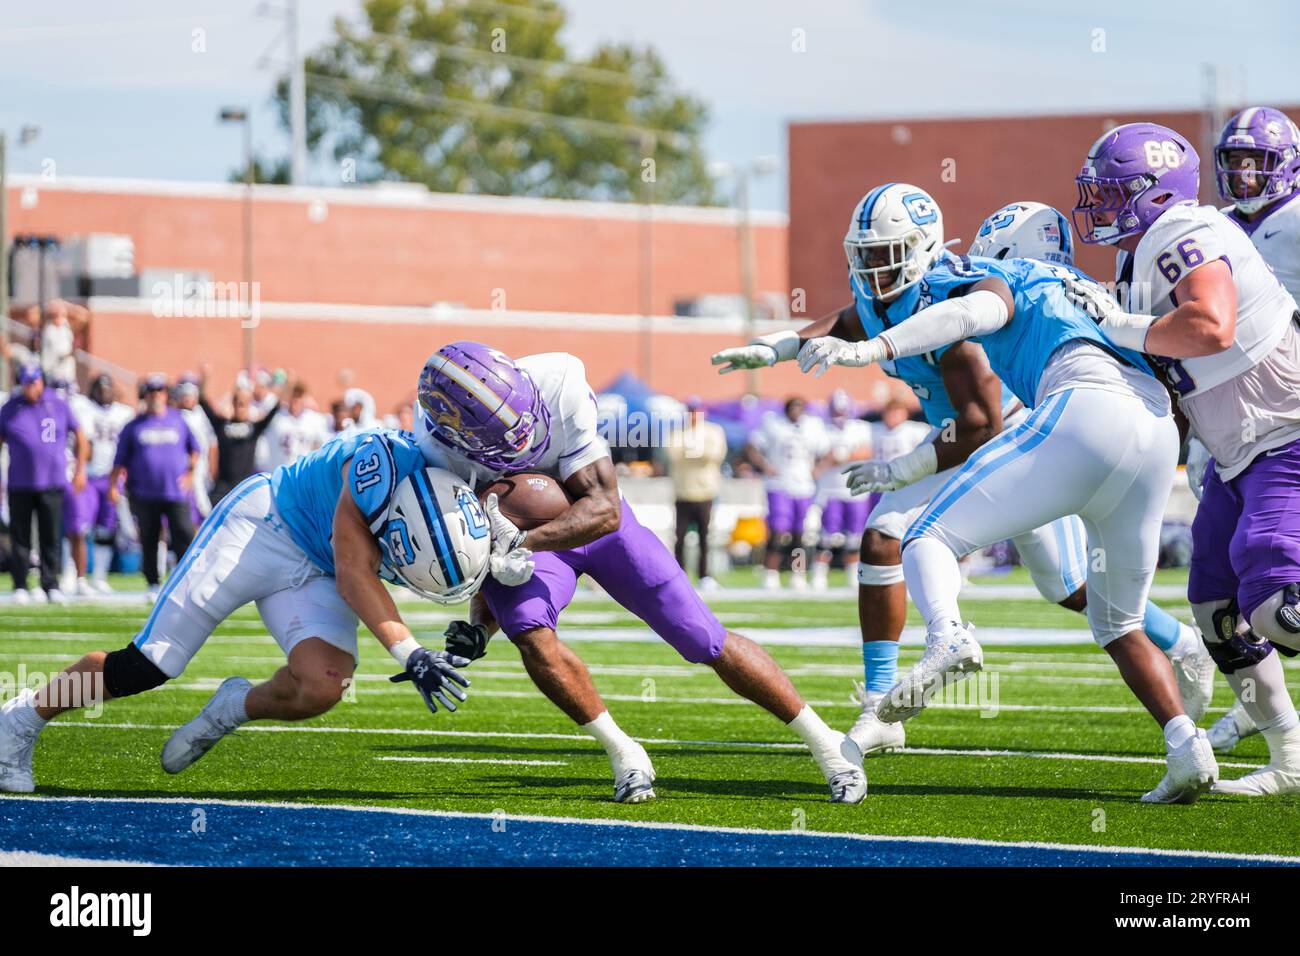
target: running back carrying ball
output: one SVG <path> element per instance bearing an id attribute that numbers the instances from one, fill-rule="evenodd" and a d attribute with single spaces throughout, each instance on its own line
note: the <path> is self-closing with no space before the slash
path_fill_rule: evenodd
<path id="1" fill-rule="evenodd" d="M 479 488 L 478 495 L 481 501 L 494 493 L 498 496 L 498 505 L 500 512 L 522 530 L 531 530 L 559 516 L 568 508 L 572 500 L 565 489 L 551 476 L 533 472 L 524 472 L 501 477 Z"/>

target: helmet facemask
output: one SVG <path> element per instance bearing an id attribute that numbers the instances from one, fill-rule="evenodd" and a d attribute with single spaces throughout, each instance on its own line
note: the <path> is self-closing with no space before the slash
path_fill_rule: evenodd
<path id="1" fill-rule="evenodd" d="M 886 300 L 891 299 L 920 280 L 938 255 L 938 251 L 924 248 L 930 242 L 925 231 L 918 227 L 909 230 L 901 236 L 882 239 L 861 239 L 847 237 L 843 243 L 851 275 L 867 298 Z"/>
<path id="2" fill-rule="evenodd" d="M 1296 185 L 1295 176 L 1287 176 L 1291 171 L 1287 167 L 1298 156 L 1295 146 L 1283 149 L 1267 146 L 1229 146 L 1218 147 L 1215 152 L 1216 178 L 1220 196 L 1231 203 L 1243 214 L 1252 214 L 1293 191 Z"/>

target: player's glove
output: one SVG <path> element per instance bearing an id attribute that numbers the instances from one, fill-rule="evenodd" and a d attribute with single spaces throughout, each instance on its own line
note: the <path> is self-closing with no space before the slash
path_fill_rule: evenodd
<path id="1" fill-rule="evenodd" d="M 484 503 L 484 510 L 489 520 L 491 541 L 491 554 L 489 560 L 489 570 L 495 580 L 506 586 L 519 586 L 531 578 L 535 565 L 532 559 L 532 551 L 522 546 L 528 534 L 500 512 L 497 495 L 493 492 Z"/>
<path id="2" fill-rule="evenodd" d="M 843 470 L 850 493 L 854 495 L 891 491 L 911 484 L 937 471 L 937 449 L 931 441 L 920 445 L 911 452 L 888 461 L 871 460 L 854 463 Z"/>
<path id="3" fill-rule="evenodd" d="M 453 621 L 444 632 L 446 653 L 472 661 L 485 657 L 489 638 L 487 628 L 482 625 L 472 624 L 465 621 Z"/>
<path id="4" fill-rule="evenodd" d="M 462 702 L 467 699 L 467 693 L 460 688 L 470 686 L 470 680 L 459 673 L 455 668 L 467 666 L 471 660 L 442 651 L 431 651 L 423 647 L 416 647 L 407 658 L 404 672 L 390 677 L 391 682 L 413 681 L 431 712 L 437 713 L 439 703 L 451 713 L 458 709 L 452 698 Z"/>
<path id="5" fill-rule="evenodd" d="M 1201 500 L 1204 483 L 1212 456 L 1206 446 L 1193 436 L 1188 439 L 1188 450 L 1186 464 L 1186 474 L 1190 488 L 1197 500 Z"/>
<path id="6" fill-rule="evenodd" d="M 800 350 L 797 358 L 801 371 L 820 377 L 832 366 L 863 367 L 888 359 L 887 347 L 880 339 L 872 339 L 861 342 L 849 342 L 835 337 L 827 336 L 812 339 L 806 342 Z"/>
<path id="7" fill-rule="evenodd" d="M 1156 317 L 1127 312 L 1110 293 L 1097 283 L 1071 275 L 1062 280 L 1067 299 L 1075 305 L 1087 312 L 1116 345 L 1138 351 L 1145 351 L 1147 332 Z"/>
<path id="8" fill-rule="evenodd" d="M 711 358 L 712 365 L 724 365 L 718 373 L 725 374 L 739 370 L 756 369 L 775 365 L 779 359 L 774 348 L 766 345 L 752 344 L 744 346 L 729 348 L 714 354 Z"/>

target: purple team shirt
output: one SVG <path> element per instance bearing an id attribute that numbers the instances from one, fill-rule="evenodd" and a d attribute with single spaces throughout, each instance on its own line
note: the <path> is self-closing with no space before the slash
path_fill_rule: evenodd
<path id="1" fill-rule="evenodd" d="M 70 408 L 64 399 L 47 389 L 35 403 L 28 402 L 20 392 L 15 392 L 0 409 L 0 437 L 9 447 L 8 487 L 15 490 L 42 491 L 65 487 L 66 482 L 68 435 L 79 433 L 79 427 Z"/>
<path id="2" fill-rule="evenodd" d="M 134 498 L 149 500 L 184 501 L 187 493 L 181 488 L 180 479 L 190 471 L 190 454 L 199 452 L 198 444 L 178 410 L 169 407 L 162 415 L 141 414 L 126 425 L 119 438 L 114 465 L 127 469 L 127 494 Z"/>

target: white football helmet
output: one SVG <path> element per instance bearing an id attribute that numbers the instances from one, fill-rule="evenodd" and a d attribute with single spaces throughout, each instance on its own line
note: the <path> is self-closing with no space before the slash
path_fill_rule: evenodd
<path id="1" fill-rule="evenodd" d="M 1035 202 L 1011 203 L 991 215 L 985 220 L 969 250 L 969 255 L 998 259 L 1019 258 L 1033 259 L 1070 266 L 1074 266 L 1074 244 L 1070 223 L 1062 213 L 1050 206 Z"/>
<path id="2" fill-rule="evenodd" d="M 891 183 L 872 189 L 856 206 L 844 240 L 844 246 L 852 280 L 867 298 L 890 299 L 920 280 L 944 249 L 942 215 L 937 203 L 927 192 L 909 184 Z"/>
<path id="3" fill-rule="evenodd" d="M 470 597 L 479 587 L 488 573 L 490 550 L 490 529 L 487 516 L 473 491 L 448 470 L 430 467 L 416 471 L 402 480 L 393 494 L 380 540 L 384 561 L 399 583 L 420 595 L 441 604 L 457 603 Z"/>

